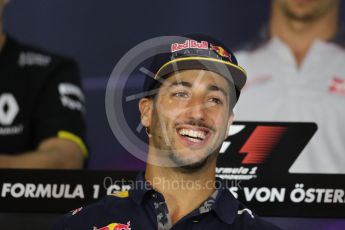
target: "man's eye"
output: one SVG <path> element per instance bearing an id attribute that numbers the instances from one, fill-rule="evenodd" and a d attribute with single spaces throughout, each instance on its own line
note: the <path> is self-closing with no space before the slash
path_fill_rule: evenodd
<path id="1" fill-rule="evenodd" d="M 221 100 L 218 98 L 211 98 L 207 100 L 210 102 L 212 102 L 216 104 L 223 104 L 222 100 Z"/>
<path id="2" fill-rule="evenodd" d="M 180 97 L 184 98 L 188 97 L 188 93 L 184 92 L 175 92 L 177 93 L 173 93 L 173 96 L 178 97 Z"/>

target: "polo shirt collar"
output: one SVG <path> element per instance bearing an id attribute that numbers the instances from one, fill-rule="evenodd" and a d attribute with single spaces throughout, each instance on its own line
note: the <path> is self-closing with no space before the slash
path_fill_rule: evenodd
<path id="1" fill-rule="evenodd" d="M 219 178 L 216 178 L 217 182 L 220 186 L 217 187 L 217 191 L 209 198 L 207 200 L 214 198 L 216 200 L 212 206 L 211 210 L 214 211 L 218 218 L 222 221 L 228 224 L 232 224 L 237 216 L 237 211 L 239 206 L 239 202 L 235 198 L 228 189 L 225 181 Z M 150 185 L 145 179 L 145 174 L 142 170 L 137 176 L 135 183 L 133 188 L 129 190 L 129 195 L 136 204 L 141 205 L 146 196 L 154 191 Z"/>
<path id="2" fill-rule="evenodd" d="M 132 198 L 135 203 L 139 205 L 142 203 L 147 194 L 151 193 L 154 191 L 150 184 L 145 180 L 145 173 L 146 172 L 142 171 L 138 173 L 135 181 L 132 187 L 129 191 L 129 197 Z"/>
<path id="3" fill-rule="evenodd" d="M 218 189 L 218 194 L 215 201 L 214 205 L 212 208 L 218 217 L 224 222 L 228 224 L 232 224 L 235 220 L 239 206 L 239 201 L 232 195 L 230 191 L 227 187 L 225 181 L 219 178 L 216 179 L 221 183 L 221 185 Z"/>

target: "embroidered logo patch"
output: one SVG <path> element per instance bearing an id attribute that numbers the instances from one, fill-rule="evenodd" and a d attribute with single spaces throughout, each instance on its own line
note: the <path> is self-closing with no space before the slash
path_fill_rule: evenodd
<path id="1" fill-rule="evenodd" d="M 74 215 L 75 215 L 82 210 L 82 207 L 81 207 L 79 208 L 78 208 L 74 210 L 71 211 L 73 216 Z"/>
<path id="2" fill-rule="evenodd" d="M 328 89 L 330 93 L 338 95 L 345 96 L 345 79 L 343 79 L 339 77 L 333 77 L 333 79 L 332 79 Z"/>
<path id="3" fill-rule="evenodd" d="M 94 227 L 94 229 L 92 230 L 131 230 L 130 225 L 130 221 L 128 221 L 127 224 L 116 223 L 112 223 L 106 226 L 99 228 Z"/>
<path id="4" fill-rule="evenodd" d="M 228 53 L 225 49 L 220 46 L 215 46 L 217 45 L 210 44 L 210 49 L 216 52 L 221 56 L 227 58 L 229 58 L 231 61 L 231 57 L 230 53 Z"/>

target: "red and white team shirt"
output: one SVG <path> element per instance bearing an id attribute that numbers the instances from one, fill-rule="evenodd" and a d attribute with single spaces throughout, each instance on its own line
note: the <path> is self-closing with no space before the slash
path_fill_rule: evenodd
<path id="1" fill-rule="evenodd" d="M 289 170 L 293 173 L 345 173 L 345 50 L 336 44 L 319 40 L 314 41 L 301 65 L 298 66 L 291 50 L 284 42 L 277 38 L 273 38 L 254 50 L 248 51 L 240 51 L 235 54 L 240 65 L 247 71 L 248 77 L 247 83 L 241 94 L 241 98 L 235 108 L 235 120 L 240 121 L 268 121 L 315 122 L 318 126 L 318 130 L 314 136 Z"/>

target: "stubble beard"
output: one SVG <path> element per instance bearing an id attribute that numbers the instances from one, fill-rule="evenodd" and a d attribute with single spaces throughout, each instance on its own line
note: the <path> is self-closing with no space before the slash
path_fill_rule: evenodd
<path id="1" fill-rule="evenodd" d="M 170 160 L 176 165 L 179 165 L 178 168 L 182 172 L 187 173 L 191 173 L 199 171 L 204 168 L 205 168 L 208 163 L 209 163 L 211 159 L 216 158 L 217 158 L 218 154 L 219 151 L 215 151 L 210 154 L 207 154 L 206 156 L 199 160 L 195 162 L 191 163 L 189 163 L 183 159 L 177 156 L 177 154 L 173 152 L 169 155 Z"/>
<path id="2" fill-rule="evenodd" d="M 193 159 L 187 159 L 183 156 L 181 156 L 176 148 L 174 148 L 175 144 L 175 139 L 170 135 L 166 132 L 162 131 L 162 127 L 155 127 L 155 131 L 152 130 L 153 145 L 159 155 L 164 155 L 163 159 L 169 160 L 173 166 L 181 169 L 181 171 L 194 172 L 199 170 L 205 167 L 208 162 L 211 158 L 217 157 L 220 147 L 215 149 L 207 148 L 200 159 L 193 161 Z M 167 144 L 166 139 L 169 139 Z M 192 155 L 193 154 L 191 149 L 190 151 Z"/>
<path id="3" fill-rule="evenodd" d="M 221 142 L 218 147 L 215 147 L 216 142 L 210 145 L 214 146 L 207 148 L 203 154 L 202 158 L 195 161 L 191 160 L 192 159 L 187 159 L 179 154 L 178 149 L 174 148 L 176 141 L 174 138 L 174 131 L 175 131 L 174 127 L 168 127 L 167 124 L 162 125 L 163 120 L 161 120 L 156 109 L 154 109 L 153 114 L 153 120 L 156 121 L 150 130 L 152 131 L 152 142 L 155 149 L 158 154 L 164 155 L 163 159 L 170 161 L 170 165 L 174 166 L 182 172 L 186 172 L 190 173 L 198 171 L 205 167 L 211 159 L 217 158 L 219 151 L 221 147 Z M 169 133 L 169 128 L 171 129 L 171 133 Z M 165 130 L 162 128 L 165 127 Z M 192 150 L 189 151 L 192 153 Z"/>

